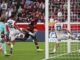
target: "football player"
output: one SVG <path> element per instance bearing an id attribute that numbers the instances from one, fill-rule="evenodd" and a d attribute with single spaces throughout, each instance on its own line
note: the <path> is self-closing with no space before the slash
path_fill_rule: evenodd
<path id="1" fill-rule="evenodd" d="M 6 47 L 6 38 L 7 34 L 6 27 L 4 22 L 4 18 L 3 20 L 4 17 L 0 17 L 0 46 L 1 44 L 0 49 L 2 48 L 3 51 L 5 56 L 10 56 L 10 54 L 7 54 Z"/>
<path id="2" fill-rule="evenodd" d="M 25 33 L 25 38 L 28 38 L 30 35 L 32 37 L 37 50 L 38 51 L 43 51 L 43 49 L 40 49 L 37 38 L 36 37 L 35 32 L 38 30 L 35 29 L 37 24 L 37 19 L 36 18 L 32 20 L 31 20 L 30 24 L 29 24 L 27 29 L 23 29 L 24 35 Z"/>
<path id="3" fill-rule="evenodd" d="M 55 41 L 53 52 L 52 53 L 56 52 L 56 51 L 58 48 L 61 40 L 64 40 L 73 39 L 71 40 L 75 39 L 75 35 L 74 37 L 73 35 L 69 30 L 65 29 L 65 30 L 67 33 L 66 35 L 64 32 L 63 25 L 60 21 L 56 20 L 54 22 L 54 30 L 56 38 L 56 43 Z"/>
<path id="4" fill-rule="evenodd" d="M 13 49 L 15 41 L 16 35 L 20 30 L 21 32 L 20 28 L 16 25 L 16 12 L 12 12 L 12 14 L 8 21 L 7 21 L 9 32 L 9 39 L 11 40 L 10 43 L 10 54 L 12 54 Z"/>

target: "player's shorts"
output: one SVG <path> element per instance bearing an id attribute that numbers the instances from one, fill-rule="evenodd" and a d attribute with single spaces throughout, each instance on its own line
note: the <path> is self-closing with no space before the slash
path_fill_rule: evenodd
<path id="1" fill-rule="evenodd" d="M 57 38 L 59 40 L 67 40 L 68 39 L 68 35 L 63 33 L 63 32 L 58 33 L 60 32 L 56 32 Z"/>
<path id="2" fill-rule="evenodd" d="M 33 32 L 29 31 L 31 32 L 26 33 L 28 32 L 25 33 L 25 38 L 29 38 L 30 35 L 31 37 L 36 35 L 36 32 Z"/>
<path id="3" fill-rule="evenodd" d="M 50 32 L 49 35 L 49 42 L 54 42 L 58 43 L 59 41 L 57 38 L 56 33 L 54 32 Z"/>
<path id="4" fill-rule="evenodd" d="M 54 42 L 58 43 L 62 40 L 67 40 L 69 37 L 69 35 L 65 34 L 62 32 L 50 32 L 49 37 L 49 42 Z"/>
<path id="5" fill-rule="evenodd" d="M 20 32 L 16 29 L 12 29 L 14 30 L 10 30 L 9 37 L 11 41 L 14 41 L 17 36 L 16 35 Z"/>
<path id="6" fill-rule="evenodd" d="M 60 40 L 67 40 L 68 38 L 68 36 L 64 34 L 60 35 L 62 36 L 57 36 L 57 39 Z"/>

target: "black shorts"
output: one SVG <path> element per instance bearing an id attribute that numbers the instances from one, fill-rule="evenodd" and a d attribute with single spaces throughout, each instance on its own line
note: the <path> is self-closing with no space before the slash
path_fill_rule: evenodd
<path id="1" fill-rule="evenodd" d="M 27 33 L 25 33 L 25 38 L 27 39 L 30 35 Z"/>

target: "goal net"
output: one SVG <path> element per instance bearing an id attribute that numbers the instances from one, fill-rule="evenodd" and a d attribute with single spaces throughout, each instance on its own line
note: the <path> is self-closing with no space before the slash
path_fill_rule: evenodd
<path id="1" fill-rule="evenodd" d="M 64 60 L 73 60 L 74 59 L 74 60 L 79 60 L 80 58 L 79 56 L 80 56 L 80 50 L 79 49 L 80 49 L 80 1 L 79 0 L 45 0 L 45 6 L 46 8 L 45 8 L 45 19 L 46 19 L 45 21 L 47 22 L 45 24 L 46 25 L 45 28 L 46 28 L 46 35 L 45 36 L 47 37 L 45 38 L 45 59 L 50 59 L 53 60 L 54 59 L 54 60 L 61 60 L 61 59 L 64 59 Z M 63 33 L 61 34 L 60 35 L 58 33 L 56 34 L 56 32 L 55 32 L 55 24 L 57 24 L 57 23 L 54 23 L 54 21 L 59 21 L 62 26 L 63 29 Z M 68 38 L 68 39 L 62 39 L 60 41 L 57 41 L 58 39 L 59 38 L 62 37 L 61 35 L 65 34 L 64 35 L 68 35 L 66 30 L 70 31 L 72 37 L 74 37 L 71 39 L 71 38 Z M 59 35 L 58 37 L 56 35 Z M 63 36 L 63 38 L 65 37 Z M 48 26 L 48 27 L 47 26 Z M 60 36 L 60 37 L 59 37 Z"/>

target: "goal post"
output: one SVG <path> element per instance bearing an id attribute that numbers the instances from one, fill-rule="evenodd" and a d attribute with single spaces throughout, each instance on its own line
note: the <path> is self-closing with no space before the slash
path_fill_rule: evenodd
<path id="1" fill-rule="evenodd" d="M 73 35 L 75 30 L 75 32 L 79 32 L 80 34 L 80 27 L 79 29 L 80 26 L 80 19 L 79 19 L 80 17 L 78 19 L 78 16 L 76 20 L 79 20 L 79 21 L 79 22 L 77 21 L 75 22 L 71 20 L 75 20 L 71 18 L 73 17 L 72 16 L 76 15 L 74 13 L 76 12 L 73 12 L 73 10 L 77 11 L 79 10 L 74 9 L 75 7 L 75 5 L 73 9 L 73 5 L 75 2 L 76 1 L 76 2 L 78 5 L 76 6 L 80 6 L 80 2 L 77 1 L 79 0 L 49 0 L 45 0 L 45 60 L 51 59 L 50 58 L 55 60 L 55 58 L 65 58 L 63 59 L 70 58 L 75 58 L 73 57 L 77 58 L 75 57 L 79 58 L 79 55 L 78 50 L 80 50 L 79 44 L 80 46 L 80 41 L 75 39 L 76 40 L 66 39 L 68 40 L 64 39 L 66 40 L 57 41 L 57 42 L 61 44 L 60 45 L 57 49 L 55 46 L 56 42 L 57 39 L 55 39 L 56 37 L 55 36 L 55 32 L 53 31 L 54 27 L 55 26 L 51 27 L 51 31 L 49 28 L 50 28 L 48 23 L 52 22 L 50 21 L 50 17 L 52 20 L 57 20 L 57 22 L 59 18 L 60 19 L 60 23 L 64 25 L 63 26 L 65 25 L 67 27 L 63 27 L 64 29 L 65 30 L 65 29 L 69 30 Z M 68 31 L 63 31 L 63 34 L 67 34 L 67 32 Z M 56 52 L 54 52 L 55 50 L 56 48 Z M 77 35 L 79 34 L 77 33 L 76 33 Z M 53 24 L 54 25 L 57 23 Z M 61 12 L 60 10 L 61 8 Z M 76 14 L 78 14 L 77 12 Z M 59 35 L 61 35 L 60 33 Z M 52 53 L 53 51 L 53 55 Z M 65 8 L 62 8 L 63 7 Z"/>
<path id="2" fill-rule="evenodd" d="M 49 0 L 45 0 L 45 60 L 49 59 L 49 49 L 48 38 L 49 40 L 48 35 L 49 28 L 48 27 L 48 23 L 49 11 Z"/>
<path id="3" fill-rule="evenodd" d="M 67 19 L 68 22 L 67 23 L 67 28 L 70 32 L 70 13 L 71 15 L 70 10 L 70 0 L 67 0 L 67 14 L 68 12 Z M 69 40 L 67 43 L 67 52 L 70 53 L 71 51 L 71 46 Z"/>

